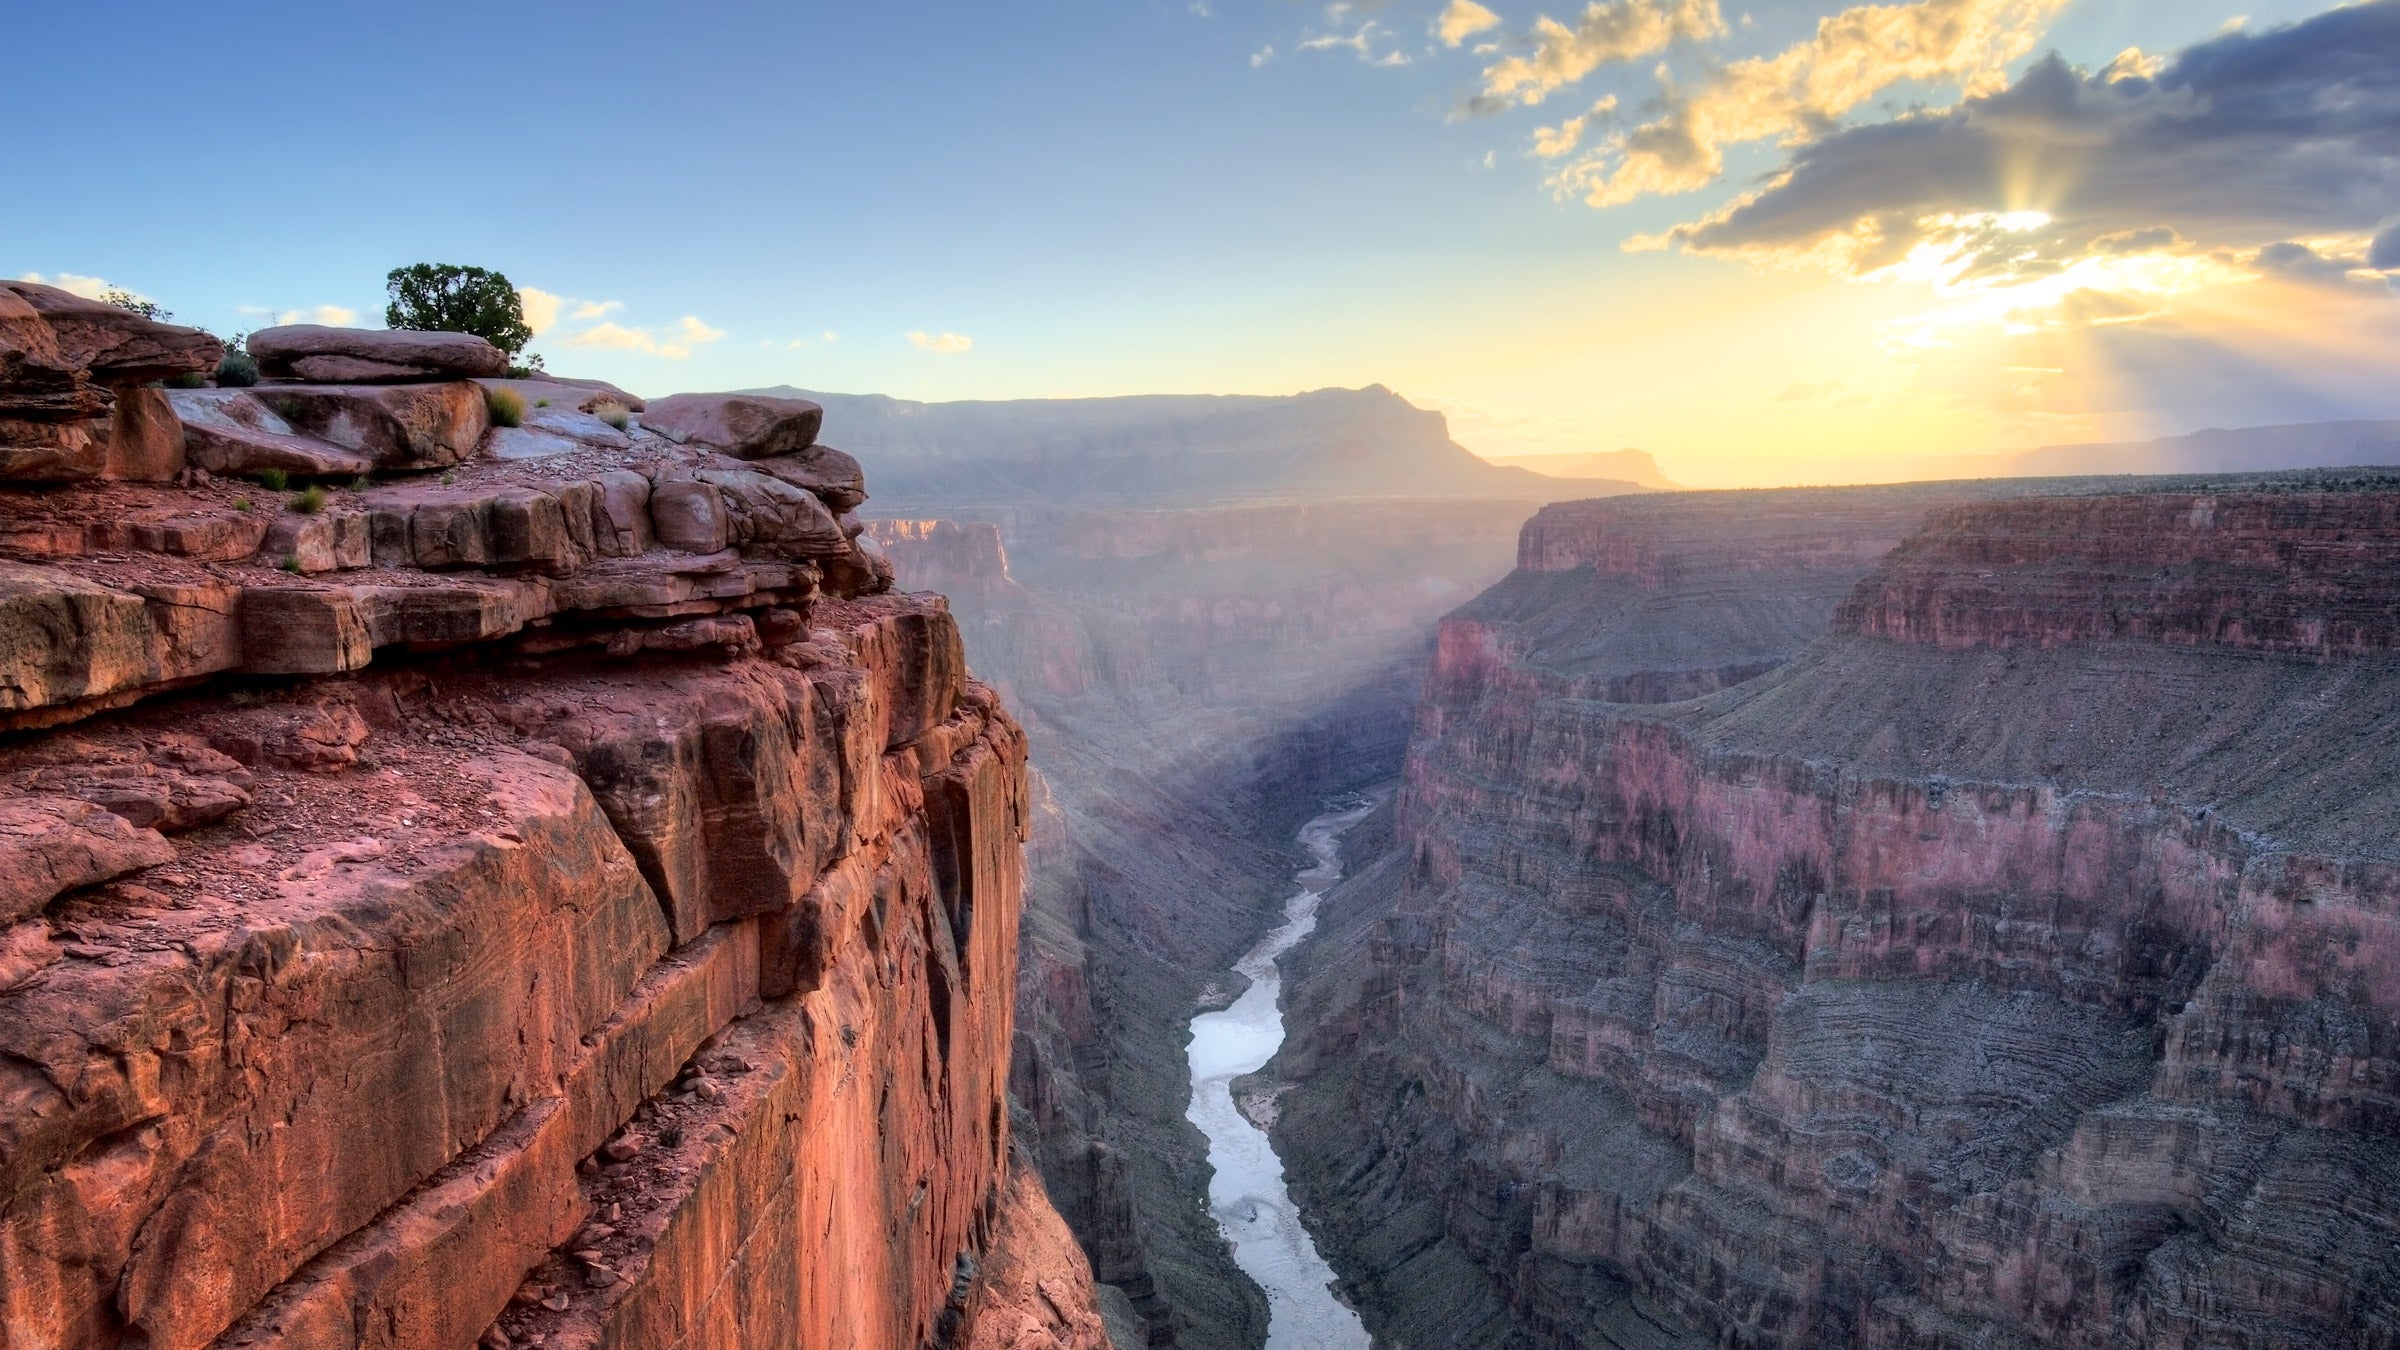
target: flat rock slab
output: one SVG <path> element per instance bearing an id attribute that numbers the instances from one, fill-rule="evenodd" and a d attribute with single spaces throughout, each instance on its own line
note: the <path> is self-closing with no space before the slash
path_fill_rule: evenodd
<path id="1" fill-rule="evenodd" d="M 285 325 L 250 334 L 246 346 L 266 377 L 347 383 L 405 382 L 446 378 L 502 375 L 507 370 L 508 356 L 482 337 L 464 333 L 340 328 L 317 325 Z"/>
<path id="2" fill-rule="evenodd" d="M 823 407 L 811 401 L 736 394 L 679 394 L 650 402 L 640 421 L 644 427 L 679 443 L 706 447 L 742 459 L 759 459 L 798 454 L 813 445 L 823 422 Z"/>
<path id="3" fill-rule="evenodd" d="M 343 477 L 364 474 L 376 466 L 373 456 L 301 434 L 249 389 L 165 390 L 165 397 L 182 426 L 188 462 L 216 474 L 251 477 L 273 470 L 300 477 Z"/>

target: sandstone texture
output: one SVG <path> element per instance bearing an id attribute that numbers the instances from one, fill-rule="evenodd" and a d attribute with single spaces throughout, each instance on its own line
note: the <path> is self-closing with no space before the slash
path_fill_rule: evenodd
<path id="1" fill-rule="evenodd" d="M 2010 501 L 1917 487 L 1926 521 L 1870 570 L 1880 525 L 1848 541 L 1784 513 L 1804 493 L 1711 493 L 1680 544 L 1658 530 L 1671 497 L 1555 509 L 1528 526 L 1520 572 L 1447 623 L 1394 811 L 1354 837 L 1355 865 L 1295 963 L 1275 1134 L 1328 1255 L 1377 1334 L 1395 1345 L 1861 1347 L 1884 1349 L 2400 1345 L 2400 1151 L 2393 1145 L 2400 947 L 2393 925 L 2400 677 L 2389 638 L 2400 566 L 2400 482 L 2359 474 L 2103 483 Z M 1705 583 L 1733 622 L 1693 635 L 1676 576 Z M 1804 592 L 1825 629 L 1795 646 L 1763 629 Z M 1568 584 L 1628 594 L 1585 615 L 1535 601 Z M 1853 571 L 1846 596 L 1825 597 L 1824 568 Z"/>
<path id="2" fill-rule="evenodd" d="M 266 403 L 294 441 L 360 453 L 362 477 L 306 501 L 199 468 L 173 482 L 0 491 L 0 826 L 0 1347 L 860 1346 L 1096 1347 L 1101 1311 L 1042 1189 L 1014 1162 L 1008 1090 L 1028 795 L 1024 735 L 992 691 L 968 677 L 956 626 L 940 596 L 898 596 L 821 500 L 758 468 L 637 435 L 525 462 L 491 459 L 479 432 L 445 472 L 373 427 L 437 436 L 459 382 L 261 386 L 340 409 L 318 420 Z M 670 492 L 683 518 L 714 518 L 706 552 L 678 548 L 656 511 Z"/>

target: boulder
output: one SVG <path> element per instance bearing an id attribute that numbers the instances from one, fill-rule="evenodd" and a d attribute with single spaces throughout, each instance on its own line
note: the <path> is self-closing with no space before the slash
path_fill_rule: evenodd
<path id="1" fill-rule="evenodd" d="M 681 473 L 663 474 L 655 481 L 648 504 L 655 538 L 663 547 L 698 554 L 715 554 L 727 548 L 732 538 L 730 525 L 722 494 L 715 485 Z"/>
<path id="2" fill-rule="evenodd" d="M 750 554 L 782 558 L 803 558 L 847 555 L 848 537 L 825 504 L 815 495 L 762 472 L 703 470 L 695 477 L 720 489 L 727 516 L 728 542 Z"/>
<path id="3" fill-rule="evenodd" d="M 812 446 L 823 421 L 823 408 L 812 401 L 737 394 L 681 394 L 650 402 L 640 421 L 643 427 L 677 442 L 717 450 L 740 459 L 753 460 L 798 454 Z"/>
<path id="4" fill-rule="evenodd" d="M 462 333 L 342 328 L 313 325 L 285 325 L 251 334 L 246 349 L 259 361 L 262 374 L 269 378 L 298 379 L 323 383 L 399 383 L 504 374 L 508 365 L 507 355 L 482 337 Z"/>
<path id="5" fill-rule="evenodd" d="M 838 514 L 853 511 L 867 500 L 864 471 L 858 461 L 848 454 L 824 445 L 812 445 L 798 454 L 754 460 L 751 467 L 814 493 Z"/>
<path id="6" fill-rule="evenodd" d="M 72 889 L 97 884 L 139 869 L 172 861 L 176 855 L 173 846 L 154 830 L 138 828 L 105 808 L 83 800 L 37 795 L 0 802 L 0 927 L 39 913 L 53 898 Z"/>
<path id="7" fill-rule="evenodd" d="M 287 384 L 248 391 L 299 433 L 369 457 L 377 468 L 399 470 L 449 467 L 462 461 L 472 453 L 490 425 L 483 388 L 469 380 L 425 384 L 328 386 Z"/>
<path id="8" fill-rule="evenodd" d="M 247 388 L 162 391 L 181 426 L 188 462 L 213 473 L 251 477 L 272 469 L 307 478 L 357 476 L 375 468 L 375 459 L 364 453 L 300 434 Z"/>
<path id="9" fill-rule="evenodd" d="M 50 333 L 58 362 L 99 384 L 120 387 L 212 372 L 223 357 L 223 343 L 201 330 L 151 321 L 129 311 L 51 287 L 20 281 L 0 281 L 0 288 L 32 312 Z M 10 305 L 10 312 L 21 316 L 7 325 L 14 334 L 24 333 L 23 311 Z M 0 369 L 9 364 L 9 358 L 0 355 Z M 0 335 L 0 343 L 17 340 Z"/>
<path id="10" fill-rule="evenodd" d="M 105 432 L 105 476 L 122 481 L 171 482 L 183 474 L 187 458 L 182 425 L 162 389 L 139 386 L 119 391 Z"/>

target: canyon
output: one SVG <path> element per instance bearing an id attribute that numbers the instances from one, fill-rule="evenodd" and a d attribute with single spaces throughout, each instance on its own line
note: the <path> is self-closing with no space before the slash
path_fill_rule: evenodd
<path id="1" fill-rule="evenodd" d="M 214 339 L 31 283 L 0 283 L 0 1347 L 865 1345 L 1030 1350 L 1299 1346 L 2013 1350 L 2017 1347 L 2400 1346 L 2395 734 L 2400 732 L 2400 474 L 2372 469 L 1683 493 L 1636 451 L 1569 462 L 1626 476 L 1576 478 L 1481 462 L 1391 390 L 947 405 L 779 390 L 659 398 L 520 371 L 475 338 L 293 325 L 252 336 L 263 384 L 212 383 Z"/>
<path id="2" fill-rule="evenodd" d="M 1449 439 L 1443 420 L 1372 388 L 1271 399 L 1084 400 L 992 405 L 920 404 L 823 394 L 830 415 L 868 422 L 850 440 L 879 464 L 913 459 L 920 466 L 863 508 L 903 587 L 949 595 L 975 670 L 1002 692 L 1029 732 L 1036 783 L 1018 1019 L 1017 1101 L 1052 1197 L 1088 1250 L 1105 1299 L 1122 1293 L 1125 1334 L 1137 1344 L 1239 1350 L 1264 1344 L 1269 1312 L 1259 1288 L 1240 1271 L 1207 1207 L 1207 1144 L 1184 1114 L 1190 1088 L 1184 1046 L 1194 1011 L 1225 1006 L 1242 992 L 1234 961 L 1278 922 L 1293 872 L 1308 861 L 1290 842 L 1324 799 L 1395 775 L 1437 619 L 1507 572 L 1519 525 L 1546 501 L 1633 490 L 1621 481 L 1563 480 L 1486 466 Z M 1072 460 L 1073 475 L 1045 466 L 1045 456 Z"/>
<path id="3" fill-rule="evenodd" d="M 1348 840 L 1349 878 L 1325 897 L 1317 936 L 1286 961 L 1289 1040 L 1269 1074 L 1276 1140 L 1312 1230 L 1380 1345 L 1660 1347 L 2383 1346 L 2400 1339 L 2394 1115 L 2393 742 L 2400 477 L 2349 470 L 2274 476 L 1664 495 L 1550 507 L 1526 525 L 1516 573 L 1446 621 L 1395 801 Z"/>
<path id="4" fill-rule="evenodd" d="M 1108 1343 L 1086 1262 L 1046 1199 L 1006 1110 L 1028 794 L 1023 733 L 991 689 L 968 678 L 956 624 L 939 597 L 901 595 L 852 511 L 865 494 L 858 462 L 814 442 L 823 411 L 808 403 L 692 396 L 649 404 L 601 386 L 497 379 L 498 353 L 473 338 L 291 328 L 252 338 L 292 364 L 286 382 L 212 389 L 216 340 L 45 287 L 0 282 L 0 1336 L 6 1347 L 943 1345 L 1096 1350 Z"/>

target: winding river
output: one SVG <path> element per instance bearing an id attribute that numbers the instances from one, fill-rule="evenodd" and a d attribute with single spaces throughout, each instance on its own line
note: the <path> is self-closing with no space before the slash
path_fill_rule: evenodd
<path id="1" fill-rule="evenodd" d="M 1267 1350 L 1368 1350 L 1370 1339 L 1356 1314 L 1332 1295 L 1334 1275 L 1302 1224 L 1267 1134 L 1239 1111 L 1230 1092 L 1233 1080 L 1263 1066 L 1284 1041 L 1278 958 L 1314 930 L 1321 891 L 1340 879 L 1339 840 L 1372 808 L 1370 803 L 1351 801 L 1310 820 L 1298 834 L 1315 863 L 1297 874 L 1298 891 L 1285 904 L 1285 921 L 1242 957 L 1234 968 L 1252 982 L 1228 1009 L 1194 1017 L 1189 1052 L 1193 1092 L 1187 1116 L 1207 1137 L 1213 1174 L 1209 1194 L 1211 1209 L 1240 1266 L 1265 1290 L 1270 1310 Z"/>

